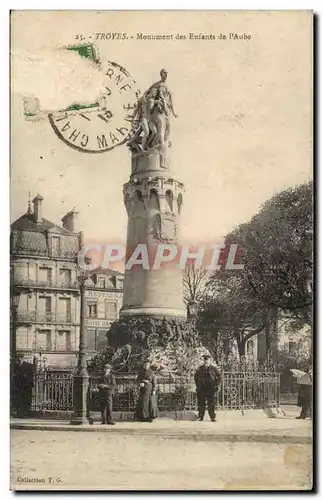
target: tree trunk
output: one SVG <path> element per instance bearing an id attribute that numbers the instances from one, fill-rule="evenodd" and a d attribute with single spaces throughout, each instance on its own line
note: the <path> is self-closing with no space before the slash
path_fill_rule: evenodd
<path id="1" fill-rule="evenodd" d="M 269 358 L 276 353 L 273 352 L 273 347 L 277 348 L 276 344 L 277 342 L 277 324 L 278 308 L 271 308 L 269 312 L 265 327 L 266 352 L 266 357 Z"/>
<path id="2" fill-rule="evenodd" d="M 226 359 L 227 359 L 230 353 L 230 343 L 228 338 L 224 338 L 223 343 L 223 352 Z"/>
<path id="3" fill-rule="evenodd" d="M 241 362 L 241 358 L 245 356 L 245 351 L 246 343 L 244 339 L 242 339 L 237 341 L 238 346 L 239 358 Z"/>
<path id="4" fill-rule="evenodd" d="M 265 330 L 265 357 L 266 359 L 269 355 L 271 351 L 271 337 L 270 333 L 271 327 L 269 321 L 266 325 Z"/>

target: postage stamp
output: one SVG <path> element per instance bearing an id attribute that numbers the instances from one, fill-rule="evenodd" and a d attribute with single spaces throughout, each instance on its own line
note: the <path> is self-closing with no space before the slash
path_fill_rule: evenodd
<path id="1" fill-rule="evenodd" d="M 125 68 L 114 62 L 109 62 L 105 68 L 106 80 L 104 90 L 98 90 L 97 101 L 90 104 L 74 103 L 66 109 L 49 114 L 49 120 L 57 136 L 69 146 L 80 151 L 88 153 L 100 153 L 108 151 L 126 142 L 131 131 L 131 111 L 135 109 L 137 100 L 140 93 L 136 86 L 136 82 Z M 82 57 L 89 57 L 99 64 L 99 60 L 93 45 L 87 44 L 67 47 L 68 50 L 77 50 Z"/>

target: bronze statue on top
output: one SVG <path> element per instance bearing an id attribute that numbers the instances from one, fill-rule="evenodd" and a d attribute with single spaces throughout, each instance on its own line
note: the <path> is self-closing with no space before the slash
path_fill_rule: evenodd
<path id="1" fill-rule="evenodd" d="M 160 72 L 161 79 L 157 82 L 151 85 L 147 92 L 149 92 L 153 89 L 156 88 L 161 91 L 164 95 L 165 96 L 166 104 L 169 110 L 173 115 L 176 119 L 179 116 L 175 113 L 173 105 L 171 92 L 169 91 L 168 87 L 165 83 L 168 75 L 168 72 L 164 69 L 163 68 Z"/>
<path id="2" fill-rule="evenodd" d="M 145 154 L 151 154 L 156 153 L 164 157 L 166 156 L 167 147 L 170 147 L 169 138 L 170 128 L 169 117 L 172 113 L 173 117 L 177 117 L 173 107 L 172 96 L 165 82 L 168 74 L 166 70 L 162 69 L 160 73 L 161 79 L 153 84 L 149 88 L 138 101 L 132 116 L 132 121 L 134 134 L 128 142 L 128 146 L 133 153 L 133 157 Z M 167 162 L 162 161 L 161 167 L 166 167 Z"/>

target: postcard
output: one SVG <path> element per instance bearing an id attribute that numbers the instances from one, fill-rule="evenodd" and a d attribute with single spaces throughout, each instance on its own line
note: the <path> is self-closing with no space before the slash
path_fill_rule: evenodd
<path id="1" fill-rule="evenodd" d="M 313 11 L 32 11 L 16 10 L 11 12 L 11 88 L 10 375 L 11 489 L 17 491 L 310 491 L 314 485 L 312 466 L 313 380 L 315 373 L 312 354 L 313 232 Z"/>

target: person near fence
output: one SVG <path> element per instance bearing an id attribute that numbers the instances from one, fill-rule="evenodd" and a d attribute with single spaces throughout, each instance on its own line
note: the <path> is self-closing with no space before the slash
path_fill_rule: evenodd
<path id="1" fill-rule="evenodd" d="M 218 367 L 211 364 L 210 355 L 203 355 L 204 363 L 197 370 L 194 377 L 196 387 L 198 407 L 198 417 L 200 421 L 203 421 L 205 413 L 206 401 L 207 403 L 208 411 L 211 421 L 215 422 L 216 418 L 215 405 L 215 394 L 220 388 L 222 381 L 221 373 Z"/>
<path id="2" fill-rule="evenodd" d="M 116 381 L 114 376 L 111 371 L 113 367 L 109 364 L 104 364 L 104 372 L 103 376 L 99 380 L 98 387 L 100 403 L 101 414 L 102 420 L 101 424 L 115 425 L 115 422 L 113 422 L 112 411 L 112 400 L 114 391 L 116 387 Z"/>
<path id="3" fill-rule="evenodd" d="M 24 361 L 23 357 L 19 357 L 17 361 L 14 364 L 13 372 L 12 389 L 13 406 L 14 406 L 17 416 L 21 418 L 28 416 L 28 413 L 31 407 L 32 397 L 32 393 L 34 385 L 34 369 L 32 364 Z"/>
<path id="4" fill-rule="evenodd" d="M 306 371 L 308 375 L 309 380 L 307 384 L 301 384 L 299 387 L 297 406 L 301 407 L 301 411 L 300 415 L 295 418 L 298 419 L 305 419 L 311 414 L 312 398 L 312 371 L 309 366 Z"/>
<path id="5" fill-rule="evenodd" d="M 149 361 L 145 362 L 138 375 L 137 380 L 140 389 L 138 402 L 135 415 L 137 419 L 143 422 L 152 422 L 158 415 L 157 403 L 156 398 L 156 378 L 154 372 L 151 368 Z"/>

